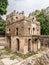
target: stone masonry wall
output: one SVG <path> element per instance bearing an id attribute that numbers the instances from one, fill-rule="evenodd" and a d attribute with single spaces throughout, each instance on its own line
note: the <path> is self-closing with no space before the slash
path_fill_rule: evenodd
<path id="1" fill-rule="evenodd" d="M 4 46 L 5 44 L 5 37 L 0 37 L 0 46 Z"/>

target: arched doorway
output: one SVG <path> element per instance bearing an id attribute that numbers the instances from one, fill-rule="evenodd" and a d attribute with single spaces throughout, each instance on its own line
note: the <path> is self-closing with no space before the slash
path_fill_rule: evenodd
<path id="1" fill-rule="evenodd" d="M 31 39 L 29 39 L 28 42 L 28 51 L 31 51 Z"/>
<path id="2" fill-rule="evenodd" d="M 36 52 L 38 48 L 38 38 L 35 37 L 34 40 L 34 46 L 33 44 L 34 48 L 33 47 L 34 51 L 35 52 Z"/>
<path id="3" fill-rule="evenodd" d="M 20 46 L 19 39 L 15 39 L 17 40 L 17 51 L 19 51 Z"/>

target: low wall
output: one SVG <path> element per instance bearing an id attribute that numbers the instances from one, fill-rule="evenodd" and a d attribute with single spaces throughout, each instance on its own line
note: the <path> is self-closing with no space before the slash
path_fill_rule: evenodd
<path id="1" fill-rule="evenodd" d="M 5 46 L 5 37 L 0 37 L 0 46 Z"/>
<path id="2" fill-rule="evenodd" d="M 44 36 L 40 38 L 41 46 L 42 48 L 42 46 L 47 47 L 49 48 L 49 36 L 45 36 L 44 38 Z"/>
<path id="3" fill-rule="evenodd" d="M 41 43 L 41 48 L 43 46 L 44 47 L 48 47 L 49 49 L 49 35 L 35 35 L 32 37 L 37 38 L 39 39 Z"/>

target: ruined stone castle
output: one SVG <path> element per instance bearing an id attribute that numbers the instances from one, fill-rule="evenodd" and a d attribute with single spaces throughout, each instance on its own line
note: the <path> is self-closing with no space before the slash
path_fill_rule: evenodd
<path id="1" fill-rule="evenodd" d="M 24 11 L 20 12 L 20 13 L 15 11 L 15 9 L 13 12 L 8 15 L 7 14 L 6 21 L 6 45 L 5 45 L 9 50 L 10 48 L 13 52 L 17 52 L 25 54 L 31 51 L 38 51 L 36 50 L 40 49 L 40 40 L 36 38 L 33 39 L 33 35 L 40 35 L 40 24 L 36 19 L 36 18 L 34 14 L 32 16 L 31 12 L 27 18 L 24 14 Z"/>

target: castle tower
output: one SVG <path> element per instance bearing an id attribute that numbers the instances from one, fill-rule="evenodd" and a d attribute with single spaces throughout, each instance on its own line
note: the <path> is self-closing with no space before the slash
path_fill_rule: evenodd
<path id="1" fill-rule="evenodd" d="M 40 23 L 36 21 L 36 19 L 35 16 L 30 15 L 30 17 L 25 17 L 25 15 L 24 15 L 24 11 L 21 12 L 19 13 L 19 12 L 17 12 L 15 10 L 11 14 L 7 15 L 7 17 L 6 17 L 6 46 L 8 48 L 15 52 L 23 53 L 25 54 L 28 53 L 29 51 L 34 51 L 35 50 L 35 48 L 33 48 L 37 44 L 33 45 L 33 43 L 32 43 L 32 37 L 33 35 L 40 35 Z M 37 46 L 36 46 L 37 47 Z M 36 49 L 37 50 L 37 49 Z"/>

